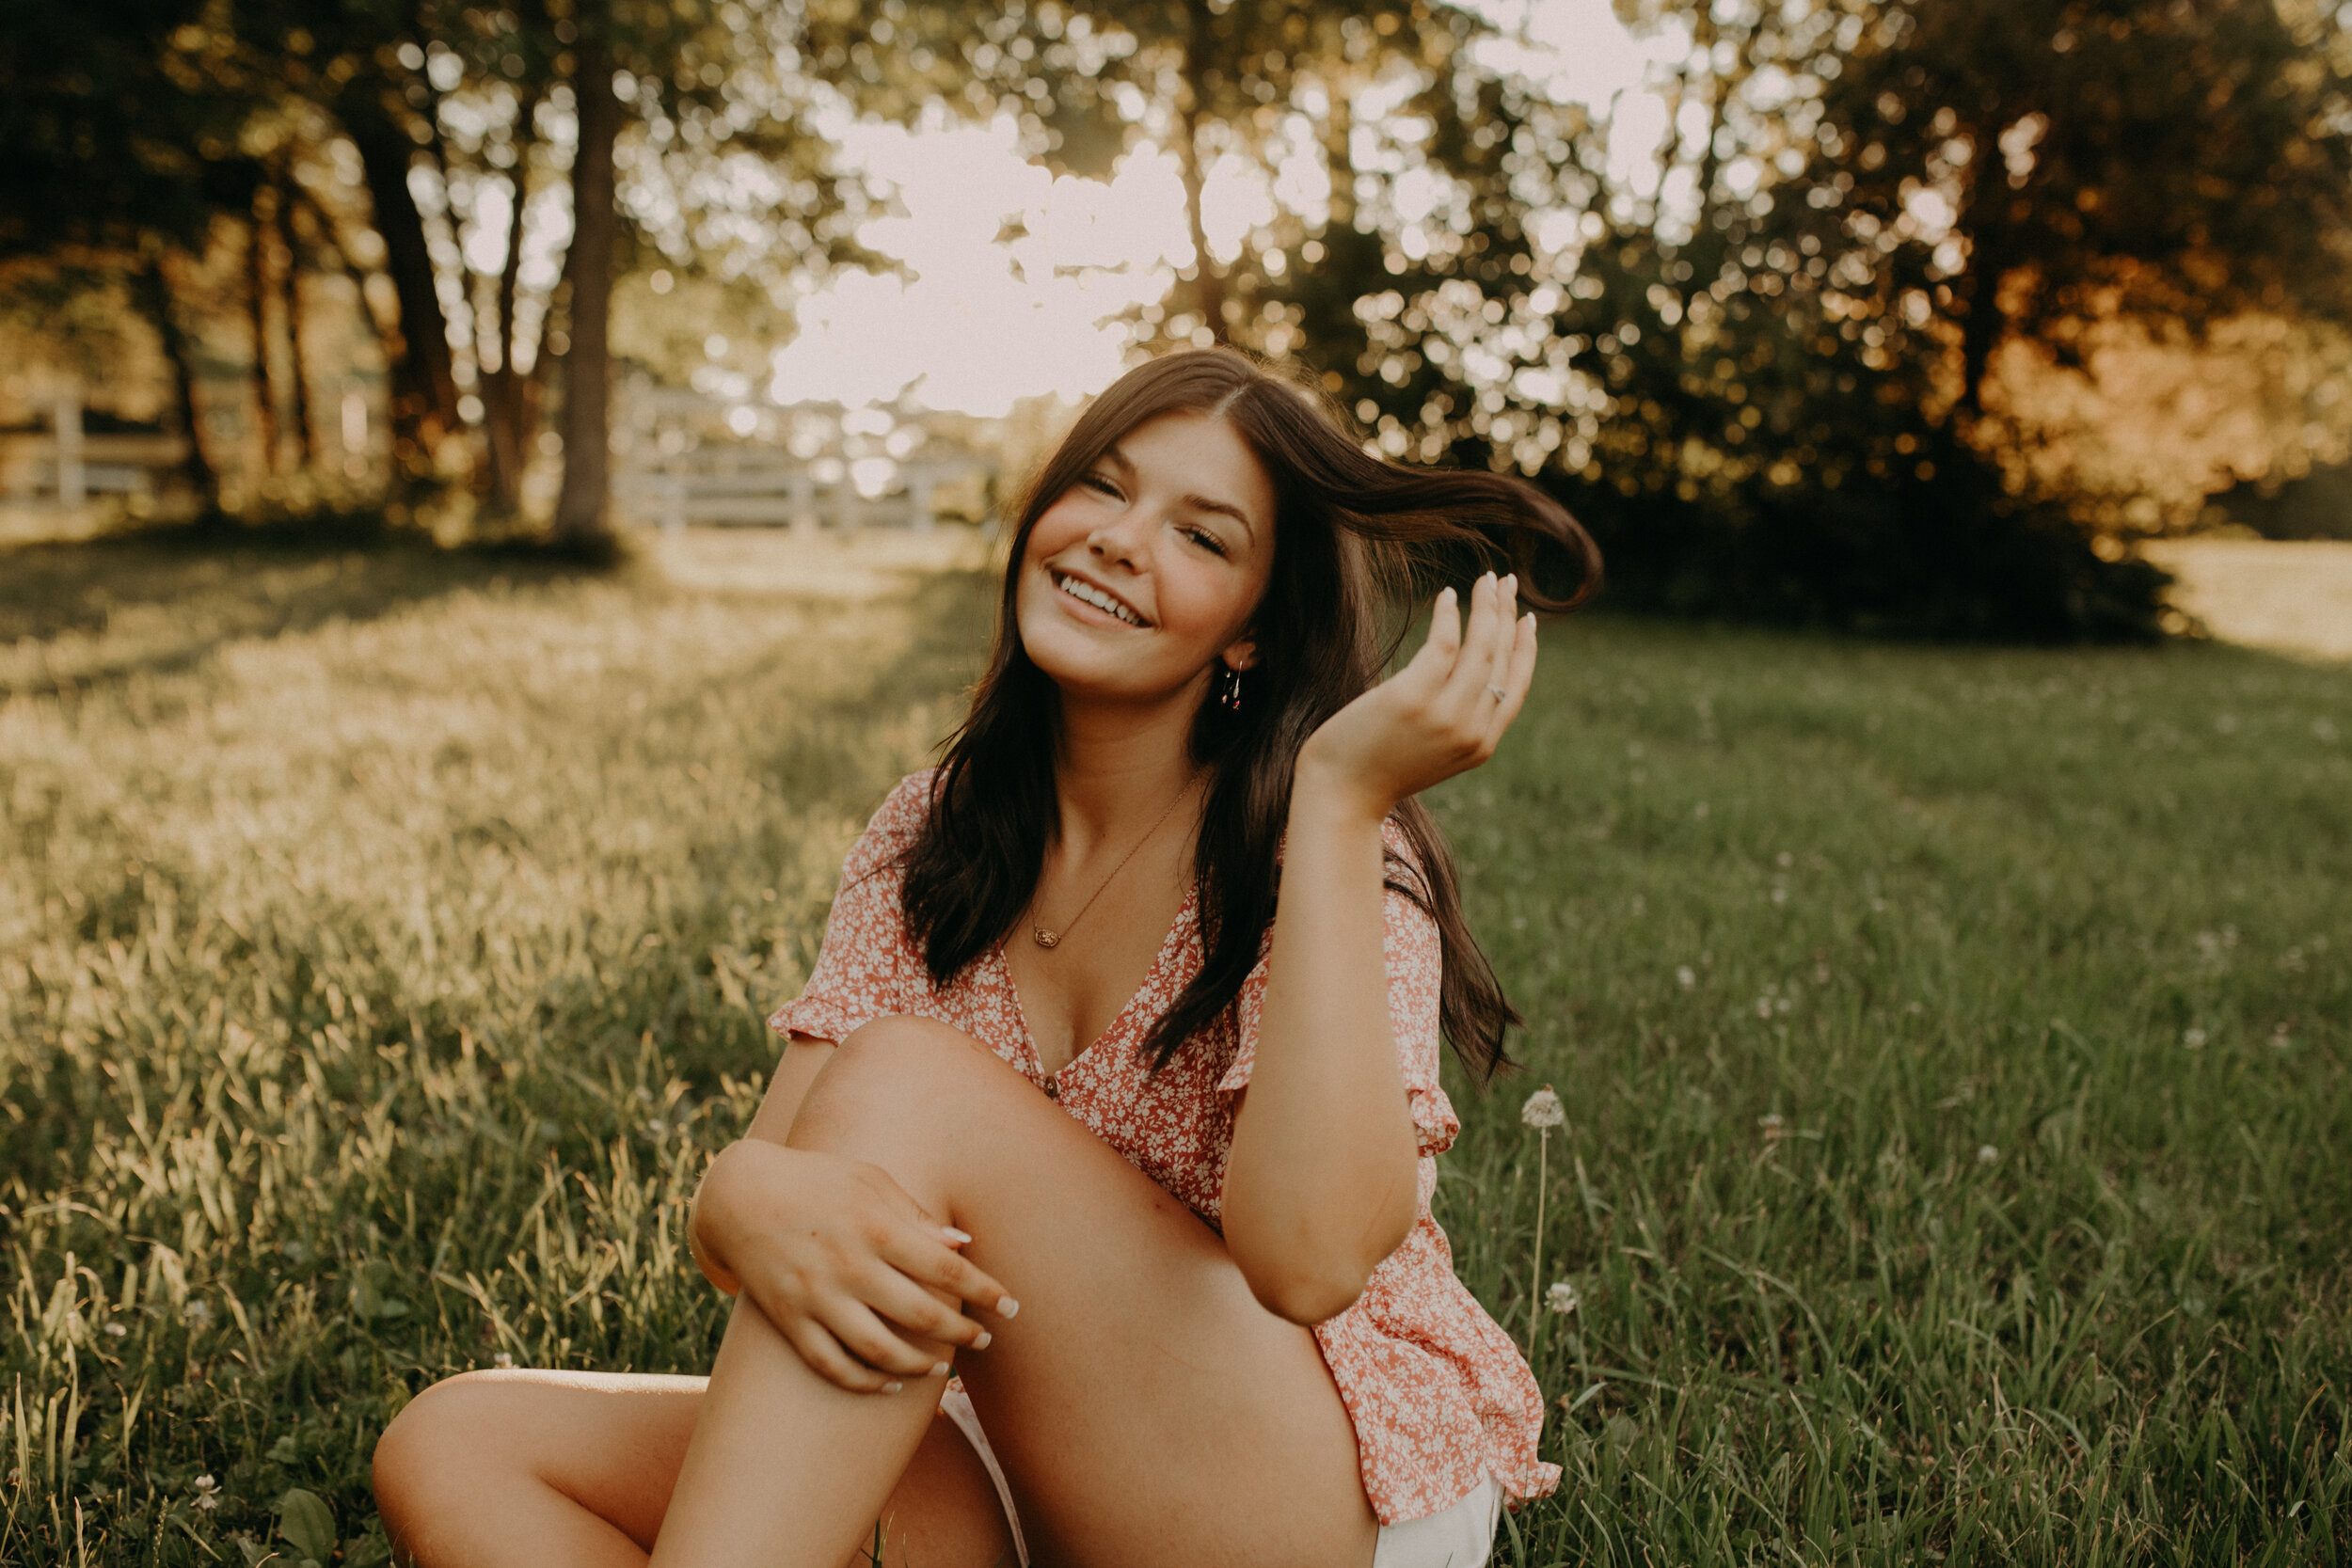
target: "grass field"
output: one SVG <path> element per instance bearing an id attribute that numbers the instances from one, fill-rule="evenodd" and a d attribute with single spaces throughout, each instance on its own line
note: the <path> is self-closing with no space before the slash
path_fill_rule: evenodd
<path id="1" fill-rule="evenodd" d="M 1471 911 L 1529 1024 L 1526 1074 L 1459 1101 L 1469 1124 L 1438 1193 L 1464 1277 L 1524 1340 L 1532 1287 L 1569 1281 L 1580 1304 L 1539 1325 L 1560 1497 L 1512 1520 L 1502 1563 L 2268 1563 L 2352 1561 L 2352 673 L 2215 647 L 2051 652 L 1905 648 L 1595 619 L 1551 631 L 1534 699 L 1502 757 L 1438 800 L 1468 867 Z M 0 557 L 0 1280 L 10 1314 L 0 1407 L 0 1562 L 249 1564 L 274 1544 L 290 1487 L 322 1499 L 348 1565 L 384 1560 L 365 1481 L 374 1434 L 429 1380 L 490 1361 L 698 1371 L 722 1321 L 680 1246 L 682 1209 L 701 1165 L 745 1120 L 771 1054 L 757 1020 L 806 973 L 841 854 L 869 808 L 950 721 L 986 619 L 972 579 L 935 576 L 895 598 L 832 603 L 415 555 L 203 559 L 121 546 Z M 1543 1275 L 1532 1278 L 1539 1148 L 1518 1106 L 1548 1080 L 1570 1109 L 1548 1150 Z"/>

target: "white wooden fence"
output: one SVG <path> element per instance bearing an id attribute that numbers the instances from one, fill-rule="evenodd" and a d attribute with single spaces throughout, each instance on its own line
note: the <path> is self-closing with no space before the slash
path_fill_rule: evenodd
<path id="1" fill-rule="evenodd" d="M 48 503 L 66 509 L 79 508 L 95 496 L 150 494 L 157 488 L 160 476 L 185 460 L 184 438 L 162 434 L 86 434 L 79 397 L 69 393 L 53 401 L 50 431 L 0 435 L 0 496 L 16 502 Z"/>
<path id="2" fill-rule="evenodd" d="M 698 451 L 652 470 L 623 471 L 612 481 L 616 507 L 631 521 L 675 532 L 688 526 L 783 526 L 809 533 L 828 525 L 845 531 L 866 526 L 894 525 L 928 532 L 937 522 L 936 496 L 944 485 L 993 471 L 993 464 L 974 455 L 897 463 L 891 482 L 880 496 L 863 496 L 839 459 L 801 461 L 786 457 L 736 458 Z"/>
<path id="3" fill-rule="evenodd" d="M 616 468 L 612 483 L 616 514 L 628 522 L 675 532 L 689 526 L 786 527 L 800 532 L 890 526 L 928 532 L 939 520 L 942 493 L 994 478 L 997 465 L 984 456 L 930 439 L 919 414 L 890 414 L 862 430 L 853 427 L 873 413 L 812 404 L 789 408 L 657 386 L 640 377 L 621 388 L 615 433 Z"/>

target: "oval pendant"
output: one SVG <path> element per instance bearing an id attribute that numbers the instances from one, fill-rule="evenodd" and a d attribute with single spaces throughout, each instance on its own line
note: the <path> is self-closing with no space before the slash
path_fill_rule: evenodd
<path id="1" fill-rule="evenodd" d="M 1033 927 L 1033 940 L 1041 948 L 1051 949 L 1057 947 L 1062 939 L 1059 934 L 1042 927 Z"/>

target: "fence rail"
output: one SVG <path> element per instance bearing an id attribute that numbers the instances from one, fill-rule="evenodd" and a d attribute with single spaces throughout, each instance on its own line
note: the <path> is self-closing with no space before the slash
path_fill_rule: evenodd
<path id="1" fill-rule="evenodd" d="M 184 437 L 158 433 L 86 433 L 79 399 L 65 395 L 53 403 L 50 431 L 0 433 L 0 496 L 13 501 L 52 502 L 63 508 L 78 508 L 95 496 L 148 494 L 158 488 L 158 478 L 186 461 L 187 444 Z"/>
<path id="2" fill-rule="evenodd" d="M 783 526 L 810 533 L 829 525 L 844 531 L 866 526 L 901 526 L 919 532 L 931 531 L 938 519 L 937 495 L 942 486 L 994 470 L 985 459 L 975 456 L 901 463 L 882 494 L 863 496 L 846 472 L 827 478 L 818 463 L 767 463 L 688 467 L 680 465 L 656 471 L 622 472 L 613 481 L 615 506 L 629 521 L 675 532 L 688 526 Z"/>

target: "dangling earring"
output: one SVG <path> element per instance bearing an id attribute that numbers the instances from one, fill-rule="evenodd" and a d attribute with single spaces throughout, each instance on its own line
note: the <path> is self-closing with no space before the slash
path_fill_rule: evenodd
<path id="1" fill-rule="evenodd" d="M 1240 671 L 1227 664 L 1220 667 L 1216 696 L 1220 705 L 1230 713 L 1238 713 L 1242 704 L 1242 683 Z"/>

